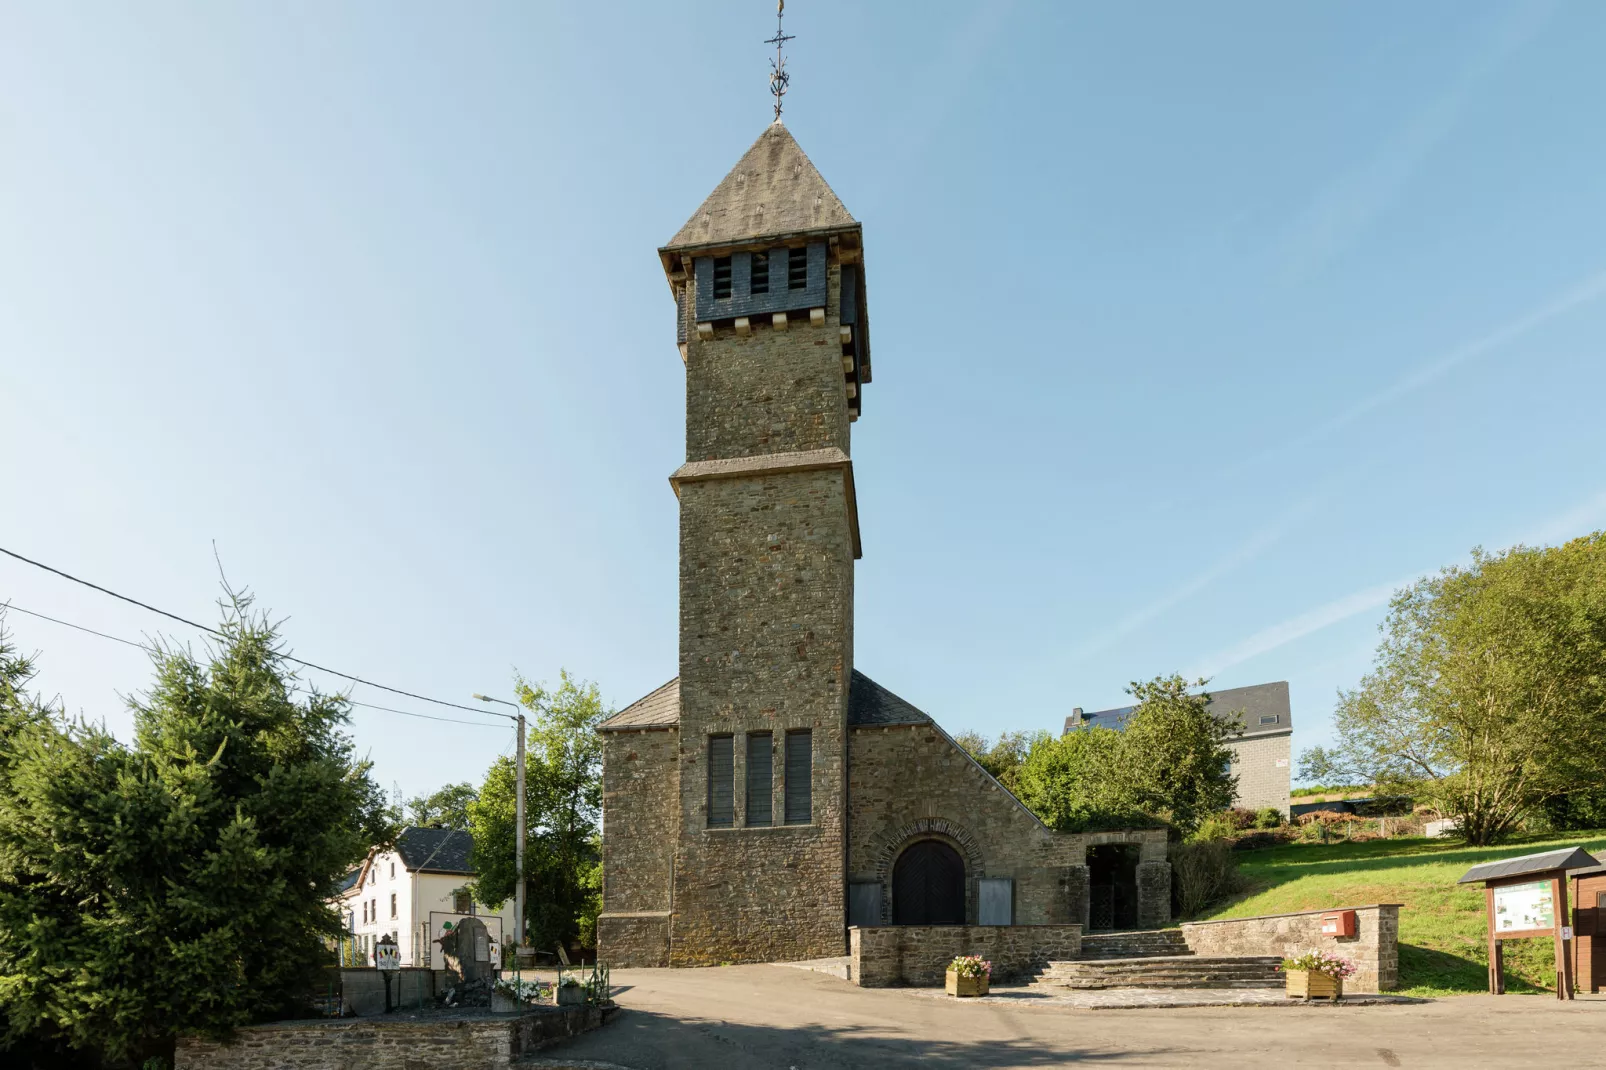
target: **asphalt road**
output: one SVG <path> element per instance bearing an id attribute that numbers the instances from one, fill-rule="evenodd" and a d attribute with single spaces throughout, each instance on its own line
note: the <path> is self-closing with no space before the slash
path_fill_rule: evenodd
<path id="1" fill-rule="evenodd" d="M 777 966 L 742 966 L 689 970 L 615 970 L 612 975 L 622 1013 L 605 1027 L 542 1054 L 551 1067 L 612 1064 L 632 1070 L 878 1068 L 907 1066 L 1038 1067 L 1084 1064 L 1140 1068 L 1384 1067 L 1439 1068 L 1606 1066 L 1606 1001 L 1563 1003 L 1544 996 L 1461 997 L 1413 1005 L 1105 1010 L 1023 1005 L 1020 1001 L 953 1000 L 925 990 L 863 989 L 821 974 Z"/>

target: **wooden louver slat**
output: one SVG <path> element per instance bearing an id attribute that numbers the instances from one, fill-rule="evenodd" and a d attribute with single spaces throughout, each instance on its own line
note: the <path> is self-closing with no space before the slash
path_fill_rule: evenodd
<path id="1" fill-rule="evenodd" d="M 730 735 L 709 737 L 709 748 L 708 827 L 731 828 L 734 823 L 734 802 L 733 783 L 734 769 L 733 740 Z"/>
<path id="2" fill-rule="evenodd" d="M 773 750 L 772 735 L 769 731 L 748 734 L 745 779 L 746 792 L 745 809 L 745 825 L 750 826 L 765 826 L 773 824 Z"/>
<path id="3" fill-rule="evenodd" d="M 787 824 L 809 824 L 812 819 L 811 807 L 812 739 L 810 730 L 789 731 L 785 738 L 785 810 L 784 819 Z"/>

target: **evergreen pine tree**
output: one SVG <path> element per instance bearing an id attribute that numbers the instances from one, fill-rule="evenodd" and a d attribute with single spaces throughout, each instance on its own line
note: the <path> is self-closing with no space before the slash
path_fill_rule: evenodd
<path id="1" fill-rule="evenodd" d="M 148 693 L 131 701 L 137 731 L 131 748 L 90 724 L 71 722 L 24 699 L 17 685 L 6 689 L 0 780 L 0 999 L 10 1040 L 49 1038 L 117 1059 L 165 1050 L 178 1032 L 222 1033 L 235 1026 L 290 1013 L 316 989 L 339 921 L 330 904 L 343 874 L 391 832 L 383 796 L 342 729 L 348 716 L 345 699 L 298 689 L 271 625 L 231 593 L 218 641 L 204 664 L 183 647 L 153 650 L 157 679 Z"/>

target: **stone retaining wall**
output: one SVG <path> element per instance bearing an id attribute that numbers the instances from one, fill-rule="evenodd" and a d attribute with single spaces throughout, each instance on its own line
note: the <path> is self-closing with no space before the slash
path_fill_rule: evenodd
<path id="1" fill-rule="evenodd" d="M 426 1016 L 292 1021 L 242 1028 L 227 1042 L 188 1037 L 178 1040 L 174 1070 L 417 1070 L 439 1067 L 454 1070 L 508 1070 L 518 1058 L 567 1037 L 600 1027 L 617 1008 L 583 1007 L 545 1008 L 522 1015 Z"/>
<path id="2" fill-rule="evenodd" d="M 1320 921 L 1326 910 L 1182 924 L 1184 940 L 1195 954 L 1212 956 L 1269 955 L 1292 957 L 1310 949 L 1332 950 L 1356 962 L 1359 972 L 1345 982 L 1346 990 L 1359 993 L 1388 991 L 1398 987 L 1398 904 L 1381 904 L 1365 906 L 1332 908 L 1354 910 L 1357 915 L 1357 936 L 1349 938 L 1322 935 Z"/>
<path id="3" fill-rule="evenodd" d="M 988 926 L 898 926 L 850 928 L 850 980 L 863 987 L 880 987 L 898 984 L 939 987 L 944 983 L 947 964 L 958 955 L 978 955 L 993 963 L 993 980 L 1005 980 L 1034 970 L 1052 960 L 1076 959 L 1081 953 L 1082 926 L 1071 925 Z"/>

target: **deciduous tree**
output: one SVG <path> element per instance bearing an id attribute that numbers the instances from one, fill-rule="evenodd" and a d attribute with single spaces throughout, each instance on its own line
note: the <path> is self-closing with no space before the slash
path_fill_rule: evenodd
<path id="1" fill-rule="evenodd" d="M 1190 688 L 1203 688 L 1204 680 L 1190 685 L 1178 675 L 1131 684 L 1127 691 L 1138 700 L 1137 709 L 1128 717 L 1124 731 L 1100 726 L 1081 726 L 1058 738 L 1044 736 L 1035 743 L 1018 771 L 1019 797 L 1049 825 L 1067 831 L 1150 823 L 1166 823 L 1190 834 L 1205 816 L 1230 806 L 1236 787 L 1226 743 L 1239 731 L 1233 724 L 1208 712 L 1208 693 L 1189 694 Z"/>
<path id="2" fill-rule="evenodd" d="M 591 933 L 600 899 L 595 871 L 600 867 L 601 741 L 594 729 L 607 714 L 595 683 L 578 681 L 564 670 L 555 690 L 516 677 L 516 695 L 530 715 L 526 784 L 526 871 L 528 939 L 533 946 L 545 947 Z M 486 903 L 506 902 L 515 893 L 516 777 L 513 760 L 501 757 L 490 767 L 477 799 L 466 807 L 475 842 L 476 896 Z"/>
<path id="3" fill-rule="evenodd" d="M 413 826 L 468 831 L 470 827 L 468 808 L 478 797 L 478 791 L 468 781 L 447 785 L 428 795 L 417 795 L 407 803 L 407 816 Z"/>
<path id="4" fill-rule="evenodd" d="M 1302 754 L 1301 774 L 1320 773 L 1378 785 L 1379 790 L 1412 795 L 1455 817 L 1464 836 L 1476 845 L 1498 841 L 1539 805 L 1595 792 L 1606 779 L 1606 533 L 1598 532 L 1554 548 L 1517 547 L 1497 555 L 1474 550 L 1471 566 L 1448 568 L 1397 593 L 1392 600 L 1372 670 L 1356 689 L 1341 693 L 1335 717 L 1336 747 Z"/>

